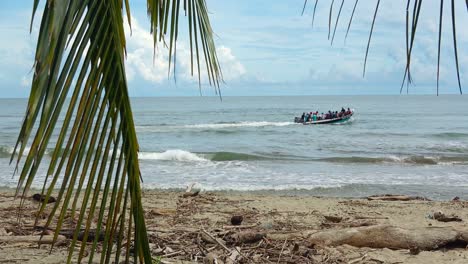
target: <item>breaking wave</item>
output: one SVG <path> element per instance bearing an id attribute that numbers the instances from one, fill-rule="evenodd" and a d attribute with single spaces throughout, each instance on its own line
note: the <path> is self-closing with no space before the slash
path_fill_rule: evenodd
<path id="1" fill-rule="evenodd" d="M 183 161 L 187 162 L 194 161 L 199 162 L 204 161 L 208 161 L 208 160 L 201 157 L 196 154 L 186 151 L 177 149 L 173 150 L 168 150 L 160 153 L 156 152 L 140 152 L 139 155 L 139 159 L 144 160 L 155 160 L 176 161 Z"/>
<path id="2" fill-rule="evenodd" d="M 167 150 L 163 152 L 141 152 L 138 157 L 143 160 L 158 160 L 173 161 L 196 162 L 201 162 L 248 161 L 279 161 L 277 160 L 288 161 L 315 162 L 323 162 L 347 164 L 392 164 L 425 165 L 468 165 L 468 156 L 420 156 L 416 155 L 412 156 L 398 156 L 392 155 L 380 157 L 350 156 L 318 158 L 279 154 L 275 153 L 269 154 L 252 154 L 232 152 L 215 152 L 193 153 L 188 151 L 177 149 L 172 150 Z"/>

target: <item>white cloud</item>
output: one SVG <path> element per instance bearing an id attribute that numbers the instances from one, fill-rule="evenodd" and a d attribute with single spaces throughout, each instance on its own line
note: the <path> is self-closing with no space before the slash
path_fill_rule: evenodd
<path id="1" fill-rule="evenodd" d="M 132 33 L 130 37 L 130 30 L 127 23 L 125 26 L 127 41 L 127 47 L 128 51 L 126 63 L 127 73 L 127 77 L 130 81 L 140 77 L 147 81 L 154 83 L 161 83 L 167 76 L 168 63 L 167 54 L 158 52 L 154 57 L 153 54 L 153 42 L 151 34 L 147 31 L 141 28 L 137 20 L 132 17 Z"/>
<path id="2" fill-rule="evenodd" d="M 246 70 L 244 67 L 236 58 L 232 53 L 232 51 L 230 48 L 223 46 L 219 46 L 221 47 L 217 48 L 217 53 L 222 70 L 225 82 L 226 81 L 228 81 L 240 78 L 241 77 L 246 74 Z"/>
<path id="3" fill-rule="evenodd" d="M 28 88 L 30 87 L 32 82 L 31 77 L 25 76 L 24 75 L 21 79 L 21 86 L 24 87 Z"/>
<path id="4" fill-rule="evenodd" d="M 127 24 L 125 29 L 127 34 L 128 52 L 126 63 L 127 73 L 127 77 L 129 81 L 141 78 L 146 81 L 153 83 L 160 83 L 168 79 L 169 60 L 168 62 L 169 52 L 167 47 L 157 47 L 156 54 L 154 54 L 153 43 L 153 38 L 149 32 L 143 29 L 135 18 L 132 18 L 132 33 L 130 36 L 130 30 Z M 225 46 L 219 46 L 217 49 L 218 58 L 225 81 L 232 81 L 238 79 L 246 74 L 246 69 L 242 64 L 234 55 L 231 49 Z M 176 56 L 176 78 L 198 83 L 198 73 L 194 55 L 194 71 L 192 77 L 190 50 L 180 39 L 177 45 L 177 52 L 172 54 Z M 208 81 L 206 66 L 203 57 L 201 53 L 200 63 L 201 81 L 205 83 Z M 174 74 L 173 62 L 171 62 L 170 77 Z"/>

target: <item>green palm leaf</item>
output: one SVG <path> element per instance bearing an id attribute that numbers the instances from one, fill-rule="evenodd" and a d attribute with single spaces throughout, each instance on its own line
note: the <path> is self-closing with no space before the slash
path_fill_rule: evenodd
<path id="1" fill-rule="evenodd" d="M 406 27 L 405 25 L 406 41 L 406 63 L 403 78 L 400 89 L 400 94 L 403 90 L 404 84 L 407 83 L 407 93 L 409 85 L 413 82 L 411 74 L 411 61 L 412 55 L 421 9 L 423 2 L 422 0 L 406 0 Z M 456 8 L 455 1 L 451 0 L 451 10 L 452 30 L 454 51 L 455 63 L 458 85 L 460 94 L 462 94 L 462 89 L 458 56 L 458 50 L 456 32 L 456 27 L 455 12 Z M 440 7 L 439 23 L 437 71 L 437 94 L 439 94 L 440 64 L 441 35 L 442 25 L 443 0 L 441 0 Z M 363 73 L 363 78 L 365 75 L 368 55 L 374 27 L 378 10 L 379 8 L 380 0 L 376 0 L 376 5 L 367 44 L 364 60 Z M 345 44 L 351 25 L 358 2 L 358 0 L 356 0 L 352 9 L 350 19 L 347 26 L 344 40 Z M 330 7 L 328 15 L 328 39 L 330 39 L 332 21 L 332 16 L 334 0 L 330 1 Z M 340 16 L 343 7 L 344 1 L 342 1 L 336 19 L 331 41 L 332 46 Z M 302 15 L 309 1 L 305 0 L 302 11 Z M 410 6 L 413 2 L 412 14 L 412 18 L 410 22 Z M 312 20 L 313 21 L 315 17 L 315 10 L 318 0 L 316 0 Z M 468 0 L 465 0 L 467 11 L 468 9 Z"/>
<path id="2" fill-rule="evenodd" d="M 129 261 L 131 242 L 134 248 L 134 262 L 152 263 L 141 201 L 140 172 L 138 157 L 138 145 L 130 102 L 124 64 L 126 43 L 123 25 L 124 8 L 130 24 L 128 0 L 65 0 L 61 1 L 47 1 L 44 7 L 36 51 L 33 82 L 24 120 L 15 147 L 18 151 L 16 166 L 21 166 L 16 195 L 21 195 L 23 204 L 49 144 L 55 147 L 47 172 L 42 191 L 46 198 L 37 215 L 48 213 L 46 222 L 36 219 L 35 224 L 47 228 L 55 229 L 54 241 L 64 226 L 75 229 L 69 252 L 68 262 L 83 260 L 86 247 L 90 248 L 89 262 L 92 262 L 101 232 L 105 234 L 100 253 L 101 263 L 108 263 L 113 259 L 118 264 L 122 249 L 126 254 L 125 261 Z M 184 8 L 189 8 L 190 46 L 195 42 L 196 62 L 200 76 L 200 64 L 198 42 L 202 46 L 210 82 L 218 88 L 222 76 L 217 57 L 205 1 L 184 1 Z M 155 1 L 148 1 L 148 12 L 150 16 L 155 43 L 163 41 L 166 33 L 169 37 L 170 60 L 175 57 L 180 1 Z M 56 193 L 57 201 L 50 211 L 45 207 L 52 193 Z M 79 235 L 82 241 L 92 241 L 92 243 L 81 243 L 78 254 L 74 254 Z M 39 6 L 39 0 L 34 0 L 33 17 Z M 31 150 L 24 156 L 27 145 Z M 58 136 L 55 140 L 52 135 L 58 131 Z M 74 224 L 70 226 L 68 219 L 73 219 Z M 90 240 L 92 233 L 98 234 Z M 58 122 L 61 115 L 64 122 Z"/>

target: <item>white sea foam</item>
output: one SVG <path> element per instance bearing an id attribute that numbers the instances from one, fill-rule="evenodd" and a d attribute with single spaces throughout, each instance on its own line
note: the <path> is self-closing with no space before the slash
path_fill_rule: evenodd
<path id="1" fill-rule="evenodd" d="M 0 151 L 2 154 L 6 154 L 10 155 L 13 154 L 14 150 L 14 147 L 8 146 L 0 146 Z M 23 154 L 23 155 L 27 155 L 29 153 L 30 149 L 30 147 L 25 147 Z M 19 152 L 20 147 L 19 146 L 15 153 L 16 154 L 20 153 Z M 46 154 L 48 153 L 46 150 Z"/>
<path id="2" fill-rule="evenodd" d="M 197 162 L 201 162 L 208 161 L 208 160 L 193 153 L 186 151 L 178 149 L 173 149 L 175 150 L 167 150 L 163 152 L 140 152 L 139 155 L 139 159 L 144 160 L 157 160 L 178 161 L 193 162 L 193 161 Z"/>

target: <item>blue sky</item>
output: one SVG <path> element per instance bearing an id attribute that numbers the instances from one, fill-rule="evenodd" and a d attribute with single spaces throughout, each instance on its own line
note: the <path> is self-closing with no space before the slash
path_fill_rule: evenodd
<path id="1" fill-rule="evenodd" d="M 367 64 L 366 77 L 361 77 L 367 41 L 376 0 L 360 0 L 357 8 L 349 36 L 344 46 L 345 31 L 354 1 L 346 0 L 343 9 L 333 46 L 327 41 L 329 0 L 319 0 L 313 29 L 311 25 L 313 1 L 309 1 L 305 14 L 301 16 L 304 0 L 247 0 L 229 1 L 207 0 L 211 21 L 215 32 L 218 52 L 226 83 L 221 88 L 224 95 L 279 95 L 398 94 L 405 64 L 405 0 L 382 0 L 377 18 Z M 132 27 L 133 33 L 128 40 L 127 72 L 131 96 L 197 96 L 199 92 L 196 78 L 190 77 L 187 37 L 180 37 L 176 74 L 177 83 L 167 77 L 167 51 L 160 47 L 154 62 L 145 0 L 130 0 L 133 22 Z M 38 26 L 29 34 L 32 1 L 2 0 L 0 4 L 0 33 L 2 37 L 0 44 L 0 97 L 27 97 L 32 76 L 31 72 Z M 435 94 L 436 78 L 438 18 L 438 1 L 425 1 L 422 10 L 412 62 L 412 69 L 415 86 L 410 87 L 410 93 Z M 441 68 L 441 93 L 458 93 L 455 71 L 449 1 L 446 0 Z M 461 25 L 468 25 L 468 14 L 464 1 L 457 1 L 457 36 L 462 85 L 468 86 L 468 28 Z M 204 95 L 214 95 L 214 89 L 208 86 L 204 78 L 202 91 Z M 337 0 L 334 7 L 334 20 L 341 1 Z"/>

